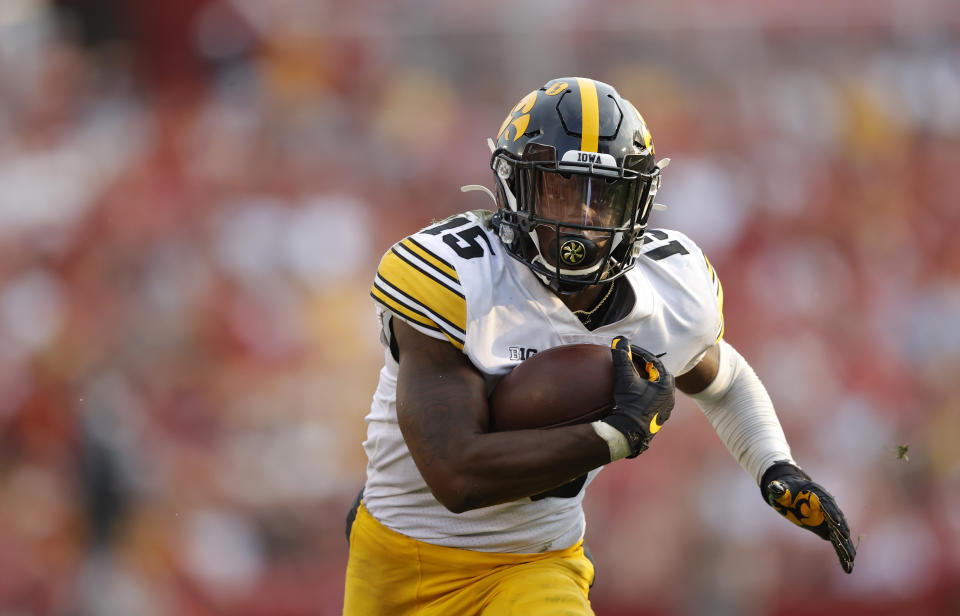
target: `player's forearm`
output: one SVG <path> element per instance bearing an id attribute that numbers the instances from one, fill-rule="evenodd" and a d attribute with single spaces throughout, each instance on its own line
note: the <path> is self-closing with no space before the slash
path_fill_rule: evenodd
<path id="1" fill-rule="evenodd" d="M 451 430 L 444 439 L 421 440 L 408 437 L 408 445 L 422 476 L 439 502 L 456 513 L 511 501 L 541 493 L 561 485 L 609 461 L 609 448 L 588 424 L 555 429 L 465 434 Z"/>
<path id="2" fill-rule="evenodd" d="M 609 447 L 588 424 L 545 430 L 490 432 L 486 381 L 461 353 L 448 344 L 424 336 L 398 322 L 394 329 L 400 348 L 400 367 L 397 384 L 397 420 L 407 446 L 423 478 L 439 502 L 452 511 L 459 512 L 532 496 L 559 486 L 609 461 Z"/>
<path id="3" fill-rule="evenodd" d="M 727 343 L 722 342 L 721 366 L 715 381 L 707 389 L 691 397 L 696 401 L 738 463 L 758 481 L 764 472 L 775 460 L 792 460 L 790 449 L 770 398 L 764 386 L 744 358 Z"/>
<path id="4" fill-rule="evenodd" d="M 564 484 L 609 461 L 609 448 L 589 424 L 546 430 L 533 430 L 480 434 L 462 447 L 455 476 L 451 478 L 451 504 L 443 503 L 450 509 L 459 512 L 489 506 L 539 494 Z"/>

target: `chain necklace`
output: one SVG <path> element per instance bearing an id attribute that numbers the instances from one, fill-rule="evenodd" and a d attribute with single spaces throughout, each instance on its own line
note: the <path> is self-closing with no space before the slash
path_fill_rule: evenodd
<path id="1" fill-rule="evenodd" d="M 601 300 L 590 310 L 574 310 L 573 314 L 579 317 L 584 321 L 589 321 L 593 314 L 602 306 L 603 306 L 607 299 L 611 296 L 615 283 L 611 282 L 608 287 L 607 291 Z"/>

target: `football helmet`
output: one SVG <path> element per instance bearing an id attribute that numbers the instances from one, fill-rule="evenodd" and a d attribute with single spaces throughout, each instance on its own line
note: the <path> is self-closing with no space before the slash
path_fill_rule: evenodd
<path id="1" fill-rule="evenodd" d="M 492 222 L 510 256 L 526 264 L 542 281 L 559 293 L 572 293 L 619 277 L 634 266 L 640 250 L 642 236 L 659 186 L 661 167 L 655 160 L 651 134 L 638 110 L 610 85 L 585 77 L 555 78 L 517 102 L 501 125 L 491 159 L 496 188 L 497 211 Z"/>

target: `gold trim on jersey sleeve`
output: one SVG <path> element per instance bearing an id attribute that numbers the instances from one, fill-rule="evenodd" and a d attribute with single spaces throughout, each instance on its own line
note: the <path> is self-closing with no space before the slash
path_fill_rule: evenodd
<path id="1" fill-rule="evenodd" d="M 388 295 L 375 283 L 371 290 L 370 294 L 375 300 L 384 305 L 388 309 L 416 322 L 423 326 L 436 331 L 440 331 L 433 321 L 415 310 L 407 307 L 394 300 Z"/>
<path id="2" fill-rule="evenodd" d="M 723 336 L 725 326 L 723 312 L 723 301 L 724 301 L 722 285 L 718 277 L 717 280 L 717 287 L 718 307 L 720 315 L 720 331 L 717 337 L 718 343 Z"/>
<path id="3" fill-rule="evenodd" d="M 725 328 L 723 309 L 724 298 L 722 284 L 707 256 L 704 254 L 704 259 L 708 270 L 711 276 L 711 280 L 713 283 L 717 298 L 720 323 L 719 332 L 717 338 L 718 343 L 723 336 Z"/>
<path id="4" fill-rule="evenodd" d="M 462 349 L 465 341 L 466 315 L 466 301 L 456 277 L 456 271 L 447 263 L 421 246 L 405 240 L 386 253 L 381 261 L 371 293 L 372 297 L 386 308 L 411 321 L 412 325 L 443 333 L 457 348 Z"/>
<path id="5" fill-rule="evenodd" d="M 711 281 L 714 282 L 717 280 L 715 271 L 706 255 L 704 253 L 704 258 L 709 272 L 711 276 Z"/>
<path id="6" fill-rule="evenodd" d="M 407 238 L 399 243 L 426 263 L 445 275 L 455 282 L 459 283 L 459 278 L 455 270 L 451 264 L 439 257 L 411 238 Z"/>

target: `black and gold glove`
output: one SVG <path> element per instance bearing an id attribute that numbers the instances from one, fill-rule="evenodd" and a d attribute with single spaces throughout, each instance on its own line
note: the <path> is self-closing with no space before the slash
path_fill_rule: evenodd
<path id="1" fill-rule="evenodd" d="M 799 468 L 789 462 L 778 462 L 766 470 L 761 480 L 760 487 L 765 501 L 779 513 L 795 524 L 811 531 L 832 544 L 846 573 L 852 573 L 856 549 L 851 539 L 848 525 L 843 514 L 832 495 L 821 486 L 811 480 L 809 476 Z"/>
<path id="2" fill-rule="evenodd" d="M 617 336 L 612 343 L 614 374 L 614 409 L 602 421 L 614 427 L 625 436 L 630 450 L 629 458 L 633 458 L 645 451 L 654 435 L 669 418 L 674 404 L 674 379 L 657 357 L 640 347 L 631 344 L 625 336 Z M 637 371 L 638 366 L 642 368 L 641 372 Z"/>

